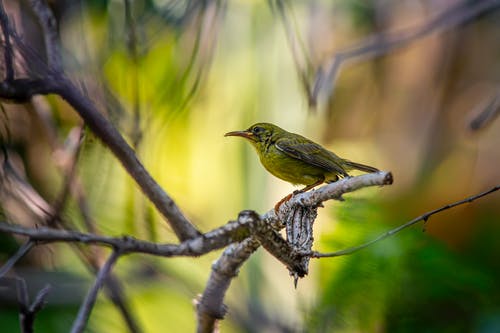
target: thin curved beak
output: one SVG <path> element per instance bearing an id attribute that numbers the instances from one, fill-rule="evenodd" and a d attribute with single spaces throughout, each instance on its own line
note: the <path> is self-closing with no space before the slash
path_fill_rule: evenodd
<path id="1" fill-rule="evenodd" d="M 248 139 L 253 139 L 254 137 L 253 133 L 252 133 L 248 131 L 231 131 L 233 132 L 229 132 L 224 135 L 225 137 L 230 136 L 237 136 L 242 137 Z"/>

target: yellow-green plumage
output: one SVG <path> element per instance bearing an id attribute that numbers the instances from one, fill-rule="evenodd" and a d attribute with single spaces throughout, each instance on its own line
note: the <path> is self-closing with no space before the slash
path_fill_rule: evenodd
<path id="1" fill-rule="evenodd" d="M 255 148 L 262 164 L 270 173 L 279 178 L 294 184 L 301 184 L 306 186 L 302 191 L 307 190 L 324 182 L 332 182 L 338 180 L 339 177 L 345 177 L 350 175 L 346 172 L 352 169 L 357 169 L 366 172 L 375 172 L 379 170 L 369 166 L 349 161 L 341 158 L 332 152 L 327 150 L 320 145 L 300 135 L 288 132 L 278 126 L 268 123 L 258 123 L 243 131 L 238 131 L 226 133 L 225 136 L 240 136 L 246 138 Z"/>

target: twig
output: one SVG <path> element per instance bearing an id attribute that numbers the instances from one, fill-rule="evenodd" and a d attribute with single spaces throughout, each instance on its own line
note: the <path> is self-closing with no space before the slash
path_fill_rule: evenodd
<path id="1" fill-rule="evenodd" d="M 19 317 L 20 321 L 21 333 L 33 333 L 34 329 L 33 327 L 36 314 L 42 309 L 45 304 L 45 299 L 50 291 L 51 289 L 50 285 L 47 285 L 38 292 L 33 303 L 29 304 L 29 297 L 27 288 L 25 280 L 17 277 L 16 282 L 16 287 L 18 295 L 18 300 L 20 308 Z"/>
<path id="2" fill-rule="evenodd" d="M 488 195 L 500 189 L 500 186 L 496 186 L 491 189 L 481 193 L 477 194 L 456 202 L 452 203 L 431 211 L 419 216 L 412 220 L 406 223 L 383 234 L 372 240 L 363 244 L 338 251 L 327 253 L 322 253 L 314 251 L 310 253 L 304 253 L 304 255 L 309 255 L 313 258 L 317 258 L 334 257 L 352 254 L 372 245 L 401 231 L 421 221 L 427 222 L 428 219 L 433 215 L 448 209 L 467 203 L 469 203 L 484 196 Z"/>
<path id="3" fill-rule="evenodd" d="M 41 29 L 41 34 L 44 40 L 44 44 L 48 67 L 55 72 L 62 72 L 62 63 L 57 22 L 50 8 L 45 1 L 37 0 L 29 0 L 30 7 L 38 22 Z"/>
<path id="4" fill-rule="evenodd" d="M 120 281 L 115 274 L 111 272 L 106 280 L 105 291 L 108 296 L 118 309 L 122 316 L 131 333 L 138 333 L 142 332 L 142 331 L 127 302 L 126 296 Z"/>
<path id="5" fill-rule="evenodd" d="M 500 114 L 500 89 L 489 101 L 486 106 L 482 105 L 483 110 L 470 122 L 469 127 L 472 131 L 477 131 L 484 128 L 493 122 Z"/>
<path id="6" fill-rule="evenodd" d="M 131 58 L 132 64 L 131 74 L 132 78 L 131 83 L 133 87 L 133 112 L 134 118 L 132 126 L 132 140 L 134 149 L 137 149 L 140 143 L 142 136 L 140 125 L 140 93 L 139 62 L 137 30 L 131 7 L 131 0 L 124 0 L 125 10 L 125 28 L 127 32 L 127 46 L 129 57 Z"/>
<path id="7" fill-rule="evenodd" d="M 70 332 L 73 333 L 79 333 L 83 331 L 85 327 L 89 317 L 91 311 L 96 301 L 98 293 L 108 277 L 114 264 L 115 264 L 121 254 L 119 251 L 114 250 L 108 259 L 99 271 L 92 287 L 89 291 L 84 301 L 81 305 L 77 316 L 74 322 Z"/>
<path id="8" fill-rule="evenodd" d="M 47 296 L 51 289 L 51 286 L 47 284 L 45 287 L 38 292 L 33 302 L 24 314 L 21 310 L 20 319 L 21 323 L 22 333 L 34 333 L 34 322 L 36 314 L 42 309 L 45 304 L 45 300 Z"/>
<path id="9" fill-rule="evenodd" d="M 313 67 L 305 49 L 305 47 L 302 40 L 297 32 L 294 33 L 294 29 L 288 15 L 285 11 L 285 6 L 290 4 L 285 4 L 283 0 L 268 0 L 269 4 L 273 10 L 274 8 L 273 4 L 275 1 L 276 10 L 283 25 L 287 38 L 296 70 L 303 88 L 307 95 L 310 104 L 312 107 L 315 103 L 311 94 L 312 90 L 309 74 L 313 72 L 312 67 Z M 303 54 L 302 58 L 301 60 L 299 54 Z M 295 28 L 296 32 L 298 29 Z"/>
<path id="10" fill-rule="evenodd" d="M 31 240 L 32 239 L 28 239 L 17 251 L 14 255 L 10 257 L 8 261 L 0 268 L 0 278 L 1 278 L 27 253 L 33 248 L 34 244 Z"/>
<path id="11" fill-rule="evenodd" d="M 5 46 L 4 53 L 4 60 L 6 73 L 5 74 L 5 81 L 9 82 L 13 80 L 14 78 L 13 57 L 13 53 L 12 46 L 10 38 L 11 34 L 11 30 L 8 18 L 3 5 L 3 0 L 0 4 L 0 28 L 1 26 Z"/>
<path id="12" fill-rule="evenodd" d="M 50 226 L 54 226 L 54 222 L 59 219 L 70 194 L 71 187 L 76 188 L 77 178 L 77 173 L 76 173 L 78 157 L 81 149 L 81 138 L 85 127 L 81 125 L 77 128 L 73 128 L 69 133 L 66 140 L 66 144 L 57 151 L 58 163 L 61 170 L 64 175 L 64 180 L 62 185 L 62 189 L 53 206 L 53 216 L 48 220 L 47 224 Z"/>
<path id="13" fill-rule="evenodd" d="M 442 32 L 468 22 L 487 11 L 494 10 L 500 6 L 500 1 L 496 0 L 483 0 L 481 1 L 462 1 L 448 10 L 439 14 L 422 26 L 414 29 L 392 33 L 384 33 L 371 37 L 365 39 L 356 45 L 346 50 L 335 53 L 328 62 L 324 63 L 318 70 L 313 87 L 313 91 L 306 93 L 310 96 L 313 103 L 317 103 L 318 95 L 326 86 L 332 93 L 334 90 L 335 83 L 343 66 L 347 61 L 362 60 L 382 55 L 392 51 L 395 49 L 403 47 L 417 39 L 422 38 L 437 31 Z"/>

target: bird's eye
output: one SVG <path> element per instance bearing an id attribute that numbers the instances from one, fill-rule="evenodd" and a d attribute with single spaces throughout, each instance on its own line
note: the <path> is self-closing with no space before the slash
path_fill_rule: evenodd
<path id="1" fill-rule="evenodd" d="M 252 131 L 253 134 L 259 134 L 263 132 L 265 130 L 261 127 L 257 126 L 253 128 Z"/>

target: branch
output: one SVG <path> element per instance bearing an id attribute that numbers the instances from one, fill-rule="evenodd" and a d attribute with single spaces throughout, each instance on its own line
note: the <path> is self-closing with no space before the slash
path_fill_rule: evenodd
<path id="1" fill-rule="evenodd" d="M 282 0 L 269 0 L 268 2 L 272 10 L 275 10 L 278 14 L 284 28 L 296 70 L 303 88 L 307 95 L 309 104 L 314 107 L 315 103 L 311 94 L 313 90 L 311 87 L 310 73 L 313 73 L 313 68 L 311 60 L 309 58 L 302 40 L 297 32 L 293 33 L 299 29 L 294 28 L 290 19 L 291 14 L 287 14 L 286 10 L 291 13 L 291 9 L 285 9 L 285 6 L 289 7 L 290 3 Z"/>
<path id="2" fill-rule="evenodd" d="M 32 249 L 35 244 L 30 240 L 28 240 L 21 246 L 13 256 L 9 258 L 9 259 L 0 269 L 0 278 L 1 278 L 27 253 Z"/>
<path id="3" fill-rule="evenodd" d="M 4 54 L 4 61 L 6 70 L 5 79 L 8 82 L 13 80 L 14 78 L 13 57 L 13 53 L 12 46 L 10 38 L 10 27 L 8 18 L 2 3 L 0 6 L 0 26 L 2 31 L 3 37 L 3 41 L 5 45 Z"/>
<path id="4" fill-rule="evenodd" d="M 0 232 L 27 236 L 33 242 L 47 243 L 62 242 L 75 242 L 87 244 L 95 244 L 119 249 L 121 253 L 125 254 L 132 253 L 142 253 L 165 257 L 182 256 L 199 256 L 214 250 L 222 248 L 234 242 L 240 241 L 250 236 L 250 229 L 251 225 L 244 221 L 231 221 L 223 226 L 201 235 L 196 238 L 185 241 L 179 244 L 160 244 L 136 239 L 130 236 L 118 237 L 110 237 L 91 234 L 68 230 L 62 230 L 46 227 L 32 228 L 28 228 L 3 222 L 0 222 Z"/>
<path id="5" fill-rule="evenodd" d="M 0 97 L 15 101 L 25 101 L 37 94 L 57 94 L 69 103 L 82 118 L 95 135 L 109 148 L 136 182 L 147 197 L 151 200 L 158 210 L 168 221 L 174 232 L 181 241 L 199 236 L 200 232 L 190 223 L 170 196 L 161 188 L 144 167 L 137 157 L 134 151 L 115 127 L 100 113 L 92 102 L 82 94 L 72 82 L 62 73 L 47 67 L 43 78 L 35 79 L 27 79 L 7 80 L 0 83 Z M 7 28 L 3 30 L 5 40 L 8 40 L 9 36 L 15 36 L 19 51 L 27 62 L 39 60 L 36 54 L 17 37 L 9 27 L 6 15 L 0 15 L 1 26 Z M 5 14 L 3 10 L 3 4 L 0 3 L 0 14 Z M 58 51 L 55 46 L 52 51 Z M 12 60 L 12 54 L 9 59 Z"/>
<path id="6" fill-rule="evenodd" d="M 286 218 L 293 208 L 296 205 L 316 207 L 320 206 L 323 202 L 333 199 L 343 201 L 343 194 L 355 191 L 365 187 L 389 185 L 393 183 L 393 177 L 391 172 L 380 171 L 376 173 L 364 174 L 359 176 L 344 178 L 338 181 L 328 184 L 317 189 L 296 195 L 281 205 L 278 212 L 273 209 L 263 215 L 263 219 L 267 220 L 271 223 L 279 223 Z"/>
<path id="7" fill-rule="evenodd" d="M 322 253 L 314 251 L 309 253 L 304 253 L 304 255 L 309 255 L 313 258 L 317 258 L 334 257 L 345 255 L 349 255 L 359 251 L 380 241 L 398 233 L 403 230 L 421 221 L 427 222 L 429 218 L 433 215 L 460 205 L 471 202 L 475 200 L 490 194 L 500 189 L 500 185 L 498 185 L 487 191 L 477 194 L 456 202 L 452 203 L 431 211 L 419 216 L 412 220 L 406 223 L 383 234 L 372 240 L 363 244 L 338 251 L 329 253 Z"/>
<path id="8" fill-rule="evenodd" d="M 62 72 L 62 62 L 58 31 L 57 26 L 57 22 L 51 10 L 45 1 L 39 0 L 29 0 L 29 4 L 36 18 L 41 29 L 41 34 L 44 39 L 44 44 L 47 61 L 47 66 L 56 72 Z"/>
<path id="9" fill-rule="evenodd" d="M 198 316 L 198 333 L 213 332 L 218 319 L 222 319 L 226 312 L 223 300 L 232 279 L 237 276 L 238 270 L 254 251 L 261 245 L 257 239 L 261 240 L 263 246 L 274 256 L 289 268 L 300 272 L 300 263 L 297 268 L 297 263 L 300 259 L 290 246 L 284 245 L 283 240 L 275 231 L 283 228 L 285 220 L 289 214 L 293 214 L 297 206 L 319 207 L 325 200 L 336 199 L 341 200 L 343 194 L 357 190 L 363 187 L 392 184 L 392 174 L 388 172 L 379 172 L 354 177 L 346 178 L 330 184 L 325 185 L 316 190 L 303 193 L 294 196 L 288 201 L 280 205 L 278 212 L 272 209 L 260 217 L 251 211 L 244 211 L 240 213 L 238 220 L 253 226 L 254 236 L 246 239 L 239 244 L 235 244 L 228 247 L 214 265 L 206 287 L 198 302 L 197 308 Z M 270 231 L 274 233 L 271 238 L 261 237 Z"/>
<path id="10" fill-rule="evenodd" d="M 238 244 L 234 244 L 228 247 L 217 261 L 213 264 L 211 273 L 205 289 L 202 295 L 199 299 L 196 306 L 197 312 L 197 320 L 198 322 L 197 333 L 212 333 L 216 324 L 216 320 L 223 319 L 226 312 L 226 308 L 223 302 L 224 297 L 232 279 L 238 275 L 239 269 L 243 264 L 257 249 L 261 244 L 251 236 Z"/>
<path id="11" fill-rule="evenodd" d="M 469 126 L 470 130 L 475 131 L 481 130 L 492 123 L 500 114 L 500 90 L 498 90 L 496 94 L 491 98 L 486 105 L 481 105 L 482 111 L 470 122 Z"/>
<path id="12" fill-rule="evenodd" d="M 18 300 L 20 308 L 19 319 L 20 319 L 21 333 L 33 333 L 34 329 L 33 327 L 36 314 L 42 309 L 45 304 L 45 299 L 50 291 L 51 289 L 50 285 L 47 285 L 42 289 L 38 292 L 33 303 L 29 304 L 29 297 L 27 288 L 26 283 L 24 279 L 16 278 L 16 287 L 18 295 Z"/>
<path id="13" fill-rule="evenodd" d="M 365 39 L 356 45 L 346 50 L 338 52 L 334 55 L 318 69 L 315 79 L 312 92 L 306 92 L 310 98 L 310 102 L 313 106 L 317 103 L 319 92 L 328 86 L 331 94 L 334 90 L 335 83 L 344 64 L 350 60 L 362 60 L 386 54 L 394 50 L 405 46 L 417 39 L 425 37 L 435 32 L 443 32 L 459 25 L 467 23 L 486 12 L 496 10 L 500 5 L 500 1 L 496 0 L 483 0 L 481 1 L 464 1 L 460 2 L 454 7 L 439 14 L 422 26 L 415 29 L 390 33 L 382 33 Z"/>
<path id="14" fill-rule="evenodd" d="M 96 301 L 99 290 L 103 285 L 108 277 L 111 271 L 112 267 L 117 261 L 121 254 L 119 251 L 114 250 L 106 262 L 101 268 L 98 273 L 95 281 L 92 287 L 89 291 L 84 301 L 80 307 L 80 309 L 71 329 L 70 333 L 79 333 L 83 331 L 85 327 L 89 317 L 91 311 Z"/>

